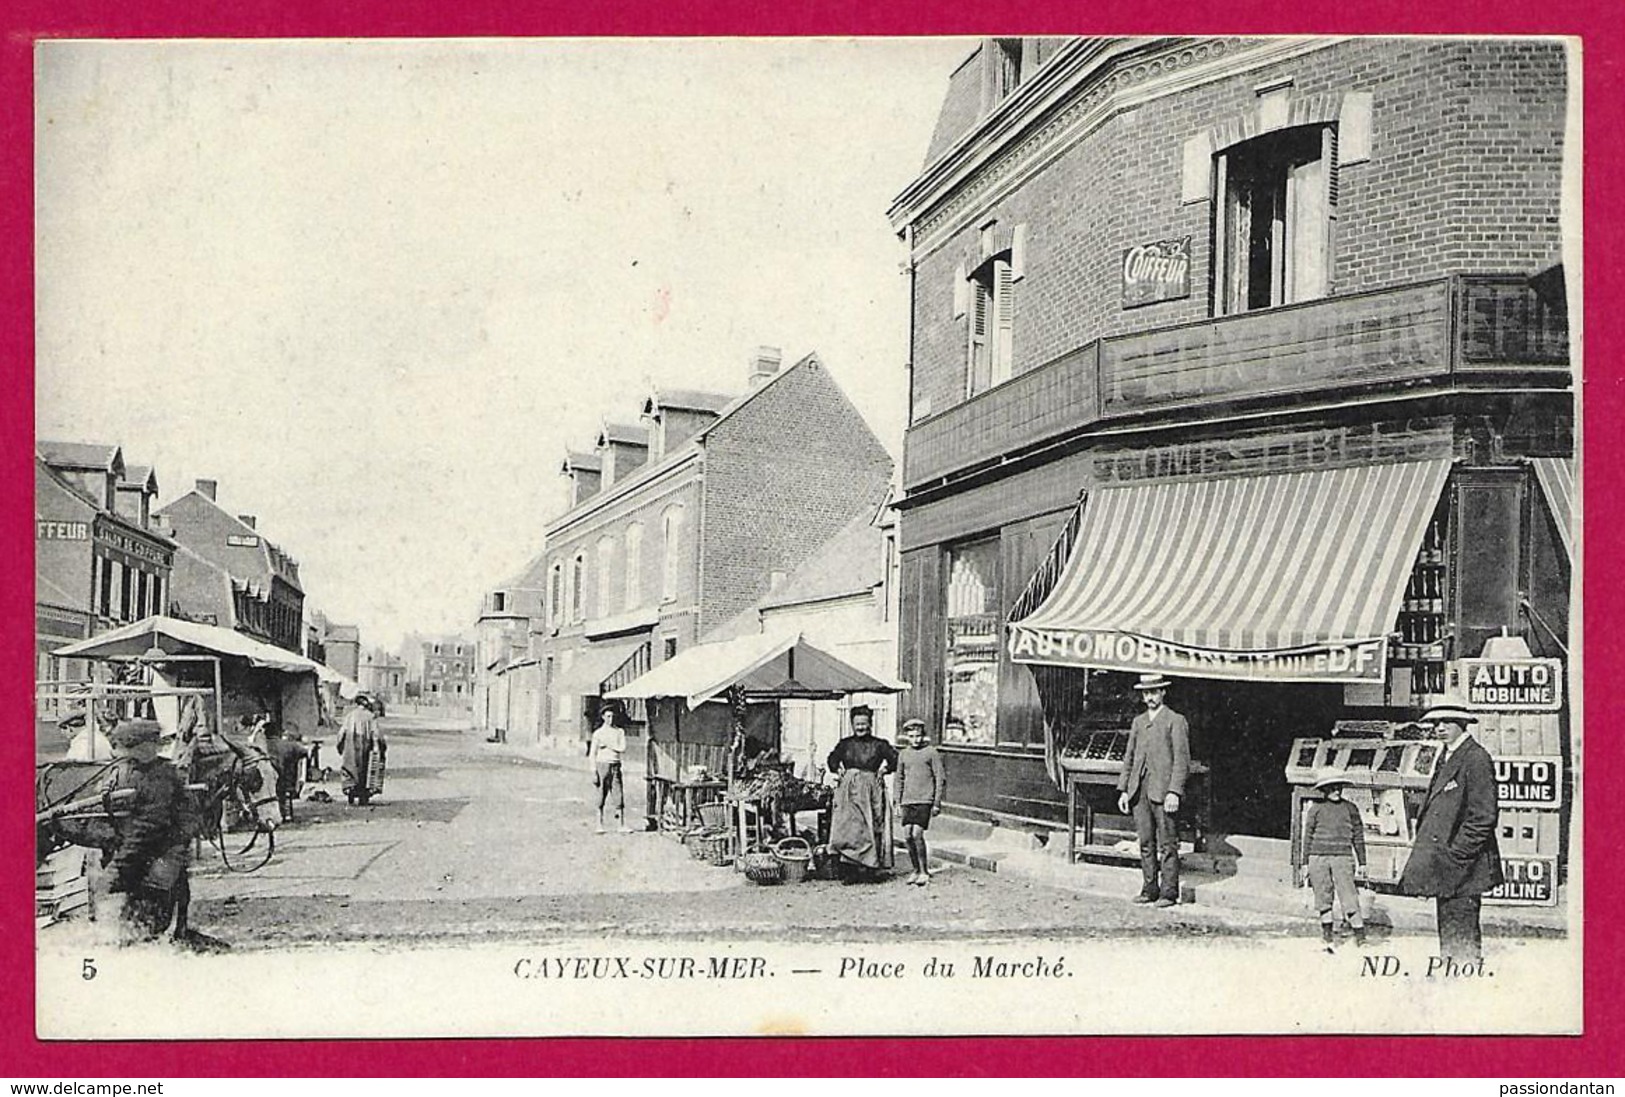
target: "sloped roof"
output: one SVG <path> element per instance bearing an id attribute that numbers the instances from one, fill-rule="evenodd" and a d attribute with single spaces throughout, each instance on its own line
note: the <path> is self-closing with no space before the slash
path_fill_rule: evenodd
<path id="1" fill-rule="evenodd" d="M 566 474 L 575 469 L 598 472 L 602 470 L 602 458 L 598 453 L 567 451 L 563 465 L 563 470 Z"/>
<path id="2" fill-rule="evenodd" d="M 694 435 L 695 440 L 701 440 L 718 427 L 793 371 L 809 363 L 819 362 L 817 351 L 809 353 L 789 366 L 779 370 L 756 388 L 734 401 L 716 419 L 709 423 Z"/>
<path id="3" fill-rule="evenodd" d="M 669 388 L 657 389 L 644 403 L 644 415 L 650 415 L 663 408 L 697 411 L 720 414 L 731 404 L 740 397 L 736 395 L 687 389 Z"/>
<path id="4" fill-rule="evenodd" d="M 120 447 L 93 443 L 37 441 L 34 449 L 47 463 L 64 468 L 110 470 L 120 458 Z"/>
<path id="5" fill-rule="evenodd" d="M 156 643 L 171 655 L 201 653 L 241 658 L 253 665 L 293 673 L 312 673 L 325 681 L 340 682 L 349 681 L 345 676 L 300 655 L 262 642 L 230 629 L 190 622 L 164 616 L 153 616 L 59 649 L 55 654 L 68 657 L 79 656 L 98 657 L 140 655 Z"/>
<path id="6" fill-rule="evenodd" d="M 873 510 L 866 507 L 844 527 L 819 546 L 778 590 L 770 592 L 759 604 L 761 609 L 766 609 L 865 593 L 883 582 L 883 533 L 872 524 Z"/>
<path id="7" fill-rule="evenodd" d="M 693 646 L 657 666 L 629 684 L 605 695 L 613 700 L 667 696 L 685 698 L 690 708 L 723 695 L 730 686 L 738 683 L 748 696 L 758 698 L 827 698 L 856 692 L 895 693 L 907 686 L 878 679 L 850 665 L 805 640 L 799 632 L 779 634 L 764 634 Z"/>
<path id="8" fill-rule="evenodd" d="M 126 465 L 124 473 L 120 481 L 120 486 L 140 487 L 144 489 L 149 488 L 153 491 L 157 492 L 157 483 L 153 467 L 145 465 Z"/>
<path id="9" fill-rule="evenodd" d="M 605 421 L 598 437 L 598 445 L 609 443 L 647 447 L 649 443 L 649 431 L 641 426 Z"/>

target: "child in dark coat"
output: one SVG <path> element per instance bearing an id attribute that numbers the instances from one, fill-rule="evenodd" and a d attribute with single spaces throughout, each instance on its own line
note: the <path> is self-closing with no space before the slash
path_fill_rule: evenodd
<path id="1" fill-rule="evenodd" d="M 1314 786 L 1325 798 L 1310 804 L 1305 821 L 1303 839 L 1309 880 L 1320 916 L 1323 943 L 1330 947 L 1333 940 L 1333 914 L 1334 896 L 1351 926 L 1356 944 L 1365 945 L 1366 935 L 1355 880 L 1356 867 L 1364 867 L 1366 860 L 1364 826 L 1358 806 L 1343 798 L 1342 791 L 1348 783 L 1345 777 L 1333 775 L 1318 780 Z"/>

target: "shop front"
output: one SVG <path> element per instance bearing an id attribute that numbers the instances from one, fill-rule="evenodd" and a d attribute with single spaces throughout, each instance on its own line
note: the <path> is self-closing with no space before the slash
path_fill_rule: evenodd
<path id="1" fill-rule="evenodd" d="M 1310 768 L 1363 762 L 1371 789 L 1400 789 L 1398 841 L 1432 770 L 1410 752 L 1386 749 L 1422 734 L 1411 722 L 1442 695 L 1466 693 L 1463 673 L 1496 637 L 1512 637 L 1529 657 L 1566 667 L 1573 477 L 1560 414 L 1544 416 L 1516 413 L 1347 422 L 1080 450 L 913 514 L 916 542 L 906 545 L 904 674 L 914 673 L 921 709 L 941 704 L 940 736 L 958 812 L 1008 825 L 1058 828 L 1086 818 L 1102 853 L 1132 831 L 1113 806 L 1139 673 L 1159 672 L 1176 680 L 1167 702 L 1190 720 L 1195 778 L 1188 826 L 1199 845 L 1213 835 L 1289 839 L 1310 778 L 1295 763 L 1303 740 L 1338 744 Z M 1486 746 L 1506 765 L 1508 784 L 1538 762 L 1544 780 L 1570 769 L 1566 710 L 1548 712 L 1549 731 L 1535 755 L 1500 739 L 1502 722 L 1485 707 Z M 1533 870 L 1561 872 L 1570 796 L 1560 788 L 1537 824 L 1503 818 L 1503 844 L 1527 830 L 1544 861 Z M 1370 826 L 1395 828 L 1379 815 L 1395 798 L 1364 795 Z M 1007 499 L 1024 500 L 1038 512 L 999 514 Z M 1001 520 L 994 530 L 971 530 L 977 511 Z M 940 621 L 931 622 L 931 586 L 940 590 Z"/>

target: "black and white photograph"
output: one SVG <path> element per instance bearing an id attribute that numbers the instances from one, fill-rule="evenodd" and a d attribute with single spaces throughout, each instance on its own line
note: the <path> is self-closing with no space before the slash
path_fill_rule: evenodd
<path id="1" fill-rule="evenodd" d="M 40 39 L 34 46 L 35 1026 L 40 1040 L 789 1035 L 1575 1034 L 1582 1030 L 1584 692 L 1580 620 L 1581 45 L 1563 37 L 1141 37 Z"/>

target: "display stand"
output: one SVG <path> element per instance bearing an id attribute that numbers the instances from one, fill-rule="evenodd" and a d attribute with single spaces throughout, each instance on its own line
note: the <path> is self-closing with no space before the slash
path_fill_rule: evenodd
<path id="1" fill-rule="evenodd" d="M 1065 793 L 1068 810 L 1068 831 L 1067 864 L 1076 863 L 1080 853 L 1108 856 L 1123 856 L 1118 850 L 1094 845 L 1094 809 L 1080 792 L 1087 786 L 1116 788 L 1120 772 L 1097 770 L 1067 769 L 1065 779 Z M 1178 815 L 1179 828 L 1184 831 L 1187 820 L 1192 824 L 1195 851 L 1206 852 L 1207 837 L 1211 830 L 1211 798 L 1209 791 L 1207 767 L 1193 762 L 1187 781 L 1183 803 L 1190 806 L 1189 812 L 1183 805 Z M 1080 825 L 1083 841 L 1079 842 Z"/>

